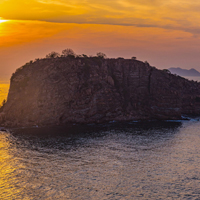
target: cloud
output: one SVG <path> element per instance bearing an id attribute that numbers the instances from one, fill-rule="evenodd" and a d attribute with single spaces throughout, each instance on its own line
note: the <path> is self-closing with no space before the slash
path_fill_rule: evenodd
<path id="1" fill-rule="evenodd" d="M 38 3 L 49 5 L 53 5 L 51 4 L 55 5 L 67 7 L 76 8 L 76 6 L 72 4 L 60 1 L 52 0 L 37 0 Z"/>
<path id="2" fill-rule="evenodd" d="M 195 34 L 199 34 L 200 24 L 199 26 L 200 17 L 199 13 L 200 3 L 199 1 L 178 0 L 174 1 L 158 0 L 94 0 L 96 1 L 88 0 L 75 0 L 71 1 L 67 0 L 18 0 L 17 2 L 14 0 L 4 0 L 0 2 L 0 9 L 1 17 L 6 19 L 27 20 L 36 20 L 61 23 L 80 23 L 103 24 L 108 24 L 129 26 L 148 27 L 159 27 L 168 29 L 181 30 Z"/>

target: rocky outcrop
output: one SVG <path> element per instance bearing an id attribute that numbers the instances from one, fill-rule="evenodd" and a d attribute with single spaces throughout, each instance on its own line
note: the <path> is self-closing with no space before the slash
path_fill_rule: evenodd
<path id="1" fill-rule="evenodd" d="M 31 126 L 36 125 L 40 126 L 53 125 L 60 125 L 70 123 L 89 123 L 111 121 L 122 121 L 144 119 L 180 119 L 182 114 L 200 114 L 200 83 L 189 81 L 181 77 L 178 77 L 167 72 L 151 67 L 148 63 L 144 63 L 140 61 L 128 59 L 104 59 L 97 57 L 85 58 L 81 58 L 59 57 L 61 58 L 52 58 L 40 60 L 24 66 L 13 74 L 7 101 L 0 116 L 2 125 L 7 126 Z"/>

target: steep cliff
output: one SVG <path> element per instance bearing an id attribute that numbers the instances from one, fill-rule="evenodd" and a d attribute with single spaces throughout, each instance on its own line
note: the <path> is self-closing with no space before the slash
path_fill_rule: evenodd
<path id="1" fill-rule="evenodd" d="M 140 61 L 128 59 L 104 59 L 97 57 L 85 58 L 81 58 L 59 57 L 61 58 L 52 58 L 39 60 L 33 63 L 26 65 L 14 73 L 11 79 L 11 83 L 7 101 L 1 114 L 1 123 L 5 126 L 30 126 L 37 125 L 41 126 L 50 125 L 57 125 L 69 123 L 87 123 L 111 121 L 113 120 L 120 121 L 144 119 L 180 119 L 182 114 L 200 114 L 200 83 L 181 78 L 150 66 L 146 63 Z"/>

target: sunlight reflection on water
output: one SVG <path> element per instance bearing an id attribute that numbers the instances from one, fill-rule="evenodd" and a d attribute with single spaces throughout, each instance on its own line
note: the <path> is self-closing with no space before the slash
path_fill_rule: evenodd
<path id="1" fill-rule="evenodd" d="M 111 124 L 87 126 L 61 127 L 45 129 L 29 129 L 13 130 L 13 134 L 1 132 L 0 136 L 0 197 L 3 199 L 165 199 L 169 198 L 190 199 L 196 199 L 200 197 L 200 126 L 200 122 L 195 121 L 193 122 L 174 123 L 170 122 L 156 123 Z"/>
<path id="2" fill-rule="evenodd" d="M 6 100 L 7 98 L 9 88 L 9 84 L 7 83 L 1 83 L 0 81 L 0 106 L 4 99 Z"/>

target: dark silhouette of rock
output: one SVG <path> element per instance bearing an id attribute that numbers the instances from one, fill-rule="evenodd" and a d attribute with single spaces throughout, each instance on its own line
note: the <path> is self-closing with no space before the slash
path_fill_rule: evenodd
<path id="1" fill-rule="evenodd" d="M 8 132 L 8 130 L 3 127 L 0 127 L 0 131 L 3 132 Z"/>
<path id="2" fill-rule="evenodd" d="M 196 71 L 198 70 L 193 69 L 193 68 L 189 70 L 180 68 L 171 68 L 167 69 L 173 74 L 176 74 L 180 76 L 200 76 L 200 72 Z"/>
<path id="3" fill-rule="evenodd" d="M 28 126 L 34 126 L 63 125 L 69 123 L 98 123 L 110 121 L 146 120 L 151 119 L 157 119 L 161 120 L 170 119 L 180 119 L 182 114 L 200 114 L 200 83 L 185 79 L 155 68 L 146 63 L 132 59 L 106 59 L 98 57 L 87 57 L 81 58 L 59 57 L 37 60 L 36 62 L 27 64 L 13 74 L 7 101 L 0 116 L 1 125 L 13 127 Z"/>

